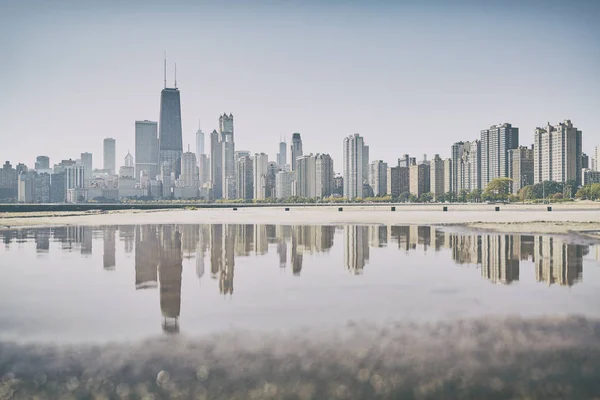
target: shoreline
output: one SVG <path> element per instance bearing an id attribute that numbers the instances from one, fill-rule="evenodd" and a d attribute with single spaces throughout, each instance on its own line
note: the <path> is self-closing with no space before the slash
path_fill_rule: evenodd
<path id="1" fill-rule="evenodd" d="M 289 225 L 344 225 L 349 224 L 372 225 L 428 225 L 443 228 L 453 228 L 503 233 L 524 234 L 547 234 L 576 235 L 600 240 L 600 203 L 583 203 L 553 205 L 551 212 L 547 211 L 547 205 L 500 205 L 500 211 L 494 211 L 494 205 L 483 204 L 449 205 L 447 212 L 442 211 L 442 205 L 396 205 L 396 211 L 391 211 L 392 205 L 369 205 L 304 207 L 300 206 L 291 207 L 286 211 L 287 206 L 247 208 L 225 208 L 188 210 L 184 209 L 141 210 L 137 209 L 110 211 L 99 211 L 0 213 L 0 230 L 39 227 L 74 225 L 99 226 L 106 225 L 167 224 L 266 224 Z M 344 211 L 337 211 L 340 206 Z"/>

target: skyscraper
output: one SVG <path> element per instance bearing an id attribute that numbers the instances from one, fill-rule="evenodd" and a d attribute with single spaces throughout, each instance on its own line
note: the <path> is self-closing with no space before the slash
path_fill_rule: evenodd
<path id="1" fill-rule="evenodd" d="M 410 166 L 410 193 L 419 198 L 421 195 L 430 191 L 430 166 L 426 164 L 422 163 L 417 165 L 415 164 Z"/>
<path id="2" fill-rule="evenodd" d="M 264 153 L 256 154 L 253 157 L 253 179 L 254 199 L 265 199 L 267 195 L 266 190 L 266 179 L 268 171 L 268 156 Z"/>
<path id="3" fill-rule="evenodd" d="M 291 154 L 291 160 L 290 162 L 292 171 L 296 171 L 296 162 L 297 158 L 303 155 L 302 141 L 300 133 L 295 133 L 292 135 Z"/>
<path id="4" fill-rule="evenodd" d="M 316 159 L 316 197 L 321 198 L 327 197 L 333 195 L 334 185 L 334 175 L 333 160 L 329 154 L 317 154 Z"/>
<path id="5" fill-rule="evenodd" d="M 254 176 L 253 173 L 253 162 L 252 157 L 248 156 L 242 156 L 236 161 L 237 167 L 236 166 L 237 177 L 236 181 L 237 185 L 237 194 L 238 198 L 248 200 L 252 199 L 254 194 L 253 185 Z"/>
<path id="6" fill-rule="evenodd" d="M 316 197 L 316 158 L 312 155 L 305 155 L 298 157 L 296 169 L 296 180 L 297 184 L 296 191 L 297 196 L 307 198 L 311 198 Z"/>
<path id="7" fill-rule="evenodd" d="M 440 158 L 439 154 L 436 154 L 433 159 L 430 163 L 430 188 L 435 200 L 435 198 L 444 193 L 444 180 L 445 176 L 444 171 L 444 161 Z"/>
<path id="8" fill-rule="evenodd" d="M 364 149 L 365 147 L 363 138 L 357 133 L 345 138 L 343 144 L 343 170 L 344 192 L 344 196 L 348 199 L 363 197 L 363 178 L 364 174 L 363 170 L 364 166 Z"/>
<path id="9" fill-rule="evenodd" d="M 485 190 L 489 182 L 496 178 L 503 177 L 508 177 L 508 150 L 517 148 L 519 144 L 519 132 L 518 128 L 514 127 L 509 123 L 505 123 L 500 125 L 494 125 L 487 129 L 481 131 L 481 189 Z"/>
<path id="10" fill-rule="evenodd" d="M 182 154 L 181 163 L 181 172 L 180 179 L 181 183 L 184 187 L 195 188 L 197 189 L 199 186 L 198 168 L 195 153 L 189 151 Z"/>
<path id="11" fill-rule="evenodd" d="M 369 185 L 372 187 L 374 196 L 384 196 L 387 192 L 387 172 L 388 168 L 386 163 L 381 160 L 375 160 L 369 164 Z"/>
<path id="12" fill-rule="evenodd" d="M 158 123 L 153 121 L 143 120 L 145 121 L 135 121 L 135 149 L 134 153 L 135 161 L 135 176 L 136 180 L 139 180 L 141 171 L 146 171 L 148 175 L 151 179 L 155 179 L 159 173 L 158 164 L 159 159 L 158 134 Z"/>
<path id="13" fill-rule="evenodd" d="M 464 142 L 460 141 L 453 144 L 451 148 L 452 170 L 451 189 L 450 191 L 457 194 L 459 190 L 459 172 L 458 174 L 459 168 L 460 160 L 463 155 L 464 149 Z"/>
<path id="14" fill-rule="evenodd" d="M 533 184 L 534 180 L 534 153 L 533 149 L 528 148 L 525 146 L 521 146 L 516 149 L 512 149 L 508 151 L 509 165 L 509 169 L 508 174 L 512 181 L 511 185 L 513 194 L 517 194 L 522 187 Z"/>
<path id="15" fill-rule="evenodd" d="M 124 166 L 127 167 L 134 167 L 134 158 L 130 153 L 129 150 L 124 159 Z"/>
<path id="16" fill-rule="evenodd" d="M 180 93 L 176 83 L 176 74 L 175 77 L 174 88 L 166 88 L 166 75 L 165 78 L 165 88 L 161 91 L 160 114 L 159 137 L 159 165 L 163 166 L 165 162 L 169 163 L 175 173 L 175 177 L 178 178 L 181 172 L 181 158 L 183 150 Z"/>
<path id="17" fill-rule="evenodd" d="M 38 170 L 50 169 L 50 164 L 49 157 L 45 156 L 38 156 L 36 159 L 35 165 L 35 169 Z"/>
<path id="18" fill-rule="evenodd" d="M 399 187 L 399 173 L 400 167 L 388 167 L 387 172 L 387 188 L 386 193 L 393 198 L 397 198 L 400 194 Z"/>
<path id="19" fill-rule="evenodd" d="M 287 163 L 287 142 L 283 141 L 279 143 L 279 153 L 277 153 L 277 163 L 281 169 L 284 169 Z"/>
<path id="20" fill-rule="evenodd" d="M 222 155 L 222 197 L 228 199 L 236 199 L 235 166 L 235 143 L 234 138 L 233 115 L 222 114 L 219 119 L 219 126 Z"/>
<path id="21" fill-rule="evenodd" d="M 545 128 L 536 128 L 534 135 L 534 183 L 540 183 L 546 181 L 565 182 L 576 179 L 577 183 L 581 182 L 582 142 L 582 132 L 575 127 L 570 120 L 566 120 L 552 127 L 549 122 Z"/>
<path id="22" fill-rule="evenodd" d="M 453 159 L 453 169 L 456 168 L 457 174 L 452 177 L 454 186 L 456 190 L 454 192 L 458 195 L 461 190 L 466 190 L 470 192 L 476 189 L 482 189 L 481 182 L 481 143 L 478 139 L 470 142 L 461 142 L 458 157 L 455 163 Z"/>
<path id="23" fill-rule="evenodd" d="M 198 160 L 200 156 L 200 155 L 205 154 L 205 135 L 204 133 L 199 126 L 198 130 L 196 133 L 196 156 Z"/>
<path id="24" fill-rule="evenodd" d="M 222 156 L 221 143 L 219 137 L 219 133 L 214 129 L 210 136 L 211 142 L 211 156 L 210 160 L 211 166 L 211 173 L 210 173 L 213 196 L 216 200 L 222 198 L 223 193 L 222 182 Z"/>
<path id="25" fill-rule="evenodd" d="M 84 179 L 85 187 L 89 187 L 89 182 L 92 177 L 93 166 L 92 159 L 92 153 L 86 153 L 81 153 L 81 164 L 83 165 L 84 169 Z"/>
<path id="26" fill-rule="evenodd" d="M 292 191 L 293 175 L 294 173 L 290 171 L 279 171 L 276 176 L 276 192 L 275 197 L 281 199 L 287 199 L 292 196 Z"/>
<path id="27" fill-rule="evenodd" d="M 600 145 L 596 145 L 594 149 L 594 152 L 592 160 L 592 166 L 591 166 L 593 171 L 600 171 Z"/>
<path id="28" fill-rule="evenodd" d="M 116 143 L 115 139 L 111 138 L 104 138 L 103 155 L 104 156 L 103 163 L 103 169 L 107 170 L 113 176 L 116 172 Z"/>

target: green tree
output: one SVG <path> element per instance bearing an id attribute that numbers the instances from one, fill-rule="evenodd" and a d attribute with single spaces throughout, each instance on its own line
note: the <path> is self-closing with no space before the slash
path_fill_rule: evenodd
<path id="1" fill-rule="evenodd" d="M 466 189 L 461 189 L 459 192 L 457 200 L 459 201 L 457 202 L 465 203 L 467 200 L 468 190 Z"/>
<path id="2" fill-rule="evenodd" d="M 483 195 L 491 199 L 501 201 L 507 201 L 511 186 L 512 180 L 511 178 L 496 178 L 489 182 Z"/>
<path id="3" fill-rule="evenodd" d="M 433 194 L 430 192 L 426 192 L 428 193 L 422 193 L 419 199 L 420 202 L 425 203 L 431 202 L 433 198 Z"/>
<path id="4" fill-rule="evenodd" d="M 398 201 L 401 202 L 407 202 L 411 194 L 408 192 L 402 192 L 398 197 Z"/>
<path id="5" fill-rule="evenodd" d="M 474 190 L 467 194 L 467 201 L 472 202 L 481 202 L 482 194 L 482 193 L 481 189 L 474 189 Z"/>

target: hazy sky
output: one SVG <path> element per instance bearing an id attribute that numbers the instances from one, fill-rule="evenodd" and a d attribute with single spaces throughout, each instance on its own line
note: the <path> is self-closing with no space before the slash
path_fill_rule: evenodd
<path id="1" fill-rule="evenodd" d="M 78 158 L 81 152 L 93 152 L 95 167 L 102 167 L 102 138 L 113 137 L 117 139 L 117 161 L 120 166 L 128 149 L 134 150 L 134 121 L 140 119 L 158 120 L 160 92 L 163 87 L 163 52 L 167 50 L 169 83 L 173 81 L 173 61 L 177 62 L 177 81 L 181 92 L 184 148 L 194 144 L 199 119 L 206 134 L 217 127 L 219 114 L 233 112 L 237 150 L 264 151 L 274 161 L 280 136 L 301 132 L 305 151 L 331 153 L 336 172 L 341 172 L 342 138 L 358 131 L 370 147 L 371 160 L 382 159 L 393 164 L 402 153 L 449 156 L 452 142 L 479 138 L 479 130 L 506 121 L 520 128 L 520 144 L 532 144 L 534 127 L 570 118 L 583 133 L 584 150 L 590 154 L 600 138 L 600 1 L 306 1 L 170 1 L 0 0 L 0 75 L 3 85 L 0 100 L 0 159 L 33 165 L 36 155 L 49 155 L 52 164 L 64 158 Z"/>

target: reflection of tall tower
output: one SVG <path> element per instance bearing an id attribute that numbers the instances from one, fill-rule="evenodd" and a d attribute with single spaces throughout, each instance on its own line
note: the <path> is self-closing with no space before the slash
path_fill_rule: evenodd
<path id="1" fill-rule="evenodd" d="M 35 230 L 35 235 L 36 251 L 39 253 L 44 252 L 48 252 L 51 232 L 51 228 L 40 228 Z"/>
<path id="2" fill-rule="evenodd" d="M 198 243 L 196 249 L 196 274 L 199 280 L 204 275 L 205 267 L 205 255 L 207 246 L 208 232 L 208 227 L 204 225 L 199 227 L 199 234 Z"/>
<path id="3" fill-rule="evenodd" d="M 81 254 L 84 255 L 91 255 L 92 253 L 92 228 L 88 226 L 85 226 L 81 228 L 82 237 L 81 244 L 82 244 L 81 249 Z"/>
<path id="4" fill-rule="evenodd" d="M 181 292 L 182 266 L 181 234 L 175 227 L 168 225 L 164 225 L 161 230 L 159 252 L 159 266 L 158 266 L 160 285 L 160 304 L 163 317 L 163 330 L 166 332 L 179 332 L 178 319 L 180 314 Z"/>
<path id="5" fill-rule="evenodd" d="M 222 256 L 223 263 L 220 269 L 219 282 L 219 286 L 221 294 L 233 294 L 233 285 L 235 257 L 234 253 L 235 251 L 235 239 L 236 225 L 226 225 L 222 228 L 226 231 L 223 237 L 223 258 Z"/>
<path id="6" fill-rule="evenodd" d="M 123 225 L 118 227 L 120 240 L 124 242 L 125 253 L 129 253 L 133 252 L 134 245 L 135 227 L 134 225 Z"/>
<path id="7" fill-rule="evenodd" d="M 567 244 L 553 237 L 541 236 L 535 236 L 534 241 L 535 253 L 534 253 L 536 276 L 537 281 L 542 282 L 546 282 L 548 285 L 555 284 L 571 286 L 582 280 L 583 260 L 584 246 Z"/>
<path id="8" fill-rule="evenodd" d="M 262 255 L 267 254 L 268 248 L 267 235 L 266 230 L 266 226 L 261 224 L 254 224 L 254 250 L 257 255 Z"/>
<path id="9" fill-rule="evenodd" d="M 368 226 L 347 225 L 344 226 L 345 244 L 344 259 L 346 268 L 356 274 L 361 274 L 369 258 L 368 233 Z"/>
<path id="10" fill-rule="evenodd" d="M 482 277 L 490 280 L 495 283 L 509 284 L 513 281 L 519 281 L 519 260 L 515 257 L 513 236 L 509 235 L 482 235 L 481 241 L 482 249 L 482 258 L 481 271 Z"/>
<path id="11" fill-rule="evenodd" d="M 300 235 L 298 231 L 299 227 L 295 226 L 292 228 L 291 249 L 291 255 L 292 271 L 294 275 L 300 275 L 302 268 L 303 259 L 303 255 L 301 249 L 299 252 L 299 239 Z"/>
<path id="12" fill-rule="evenodd" d="M 386 247 L 387 243 L 387 226 L 368 226 L 370 235 L 369 244 L 372 247 Z"/>
<path id="13" fill-rule="evenodd" d="M 116 228 L 113 226 L 104 226 L 103 229 L 103 245 L 104 249 L 103 256 L 103 266 L 105 270 L 114 270 L 116 266 L 116 242 L 115 238 Z"/>
<path id="14" fill-rule="evenodd" d="M 157 227 L 154 225 L 142 225 L 136 227 L 135 256 L 135 285 L 136 289 L 152 288 L 157 287 L 158 282 L 157 275 L 157 271 L 159 255 L 159 243 L 157 233 Z"/>
<path id="15" fill-rule="evenodd" d="M 221 266 L 222 251 L 222 247 L 223 225 L 218 224 L 214 224 L 210 226 L 210 238 L 209 236 L 210 248 L 211 272 L 212 278 L 216 278 Z"/>

